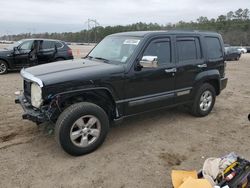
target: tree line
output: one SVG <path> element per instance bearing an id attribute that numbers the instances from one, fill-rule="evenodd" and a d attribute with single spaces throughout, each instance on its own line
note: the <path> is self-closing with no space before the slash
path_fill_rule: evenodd
<path id="1" fill-rule="evenodd" d="M 79 32 L 48 33 L 44 33 L 36 34 L 27 33 L 15 35 L 9 35 L 1 37 L 1 40 L 7 40 L 11 39 L 16 41 L 21 39 L 28 38 L 44 38 L 57 39 L 69 42 L 92 43 L 98 42 L 108 35 L 119 32 L 149 30 L 196 30 L 215 31 L 219 33 L 223 36 L 224 42 L 233 45 L 237 45 L 250 46 L 250 13 L 249 9 L 240 9 L 228 12 L 226 15 L 221 15 L 216 18 L 209 19 L 206 17 L 200 16 L 196 21 L 192 21 L 188 22 L 180 21 L 174 24 L 170 23 L 168 24 L 162 25 L 155 23 L 149 23 L 149 24 L 141 22 L 124 26 L 120 25 L 114 26 L 108 26 L 104 27 L 100 26 L 93 28 L 89 30 L 83 30 Z"/>

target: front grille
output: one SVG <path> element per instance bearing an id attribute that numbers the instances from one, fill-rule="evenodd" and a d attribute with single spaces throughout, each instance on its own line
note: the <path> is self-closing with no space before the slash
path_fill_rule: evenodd
<path id="1" fill-rule="evenodd" d="M 24 85 L 23 89 L 24 87 L 24 94 L 26 98 L 28 101 L 29 102 L 30 102 L 31 96 L 31 82 L 26 80 L 24 80 L 23 87 Z"/>

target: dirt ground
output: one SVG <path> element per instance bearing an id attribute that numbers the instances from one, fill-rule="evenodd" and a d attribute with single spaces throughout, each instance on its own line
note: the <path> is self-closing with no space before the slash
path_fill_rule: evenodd
<path id="1" fill-rule="evenodd" d="M 113 126 L 104 144 L 96 151 L 88 155 L 77 157 L 72 157 L 65 153 L 56 143 L 53 136 L 49 132 L 46 125 L 38 127 L 32 122 L 22 120 L 21 115 L 23 111 L 19 105 L 14 104 L 14 91 L 22 89 L 22 80 L 18 72 L 14 72 L 0 77 L 0 187 L 73 187 L 96 188 L 156 188 L 171 187 L 170 173 L 172 169 L 200 170 L 206 157 L 218 157 L 234 151 L 250 160 L 250 146 L 249 142 L 250 136 L 250 123 L 246 117 L 250 112 L 250 54 L 244 54 L 238 62 L 228 62 L 226 74 L 229 79 L 228 86 L 217 99 L 214 109 L 209 116 L 202 118 L 195 118 L 188 114 L 181 107 L 167 110 L 163 110 L 145 114 L 125 120 L 122 124 Z M 80 50 L 80 56 L 84 55 L 90 48 L 82 46 Z M 79 48 L 75 46 L 74 53 Z"/>

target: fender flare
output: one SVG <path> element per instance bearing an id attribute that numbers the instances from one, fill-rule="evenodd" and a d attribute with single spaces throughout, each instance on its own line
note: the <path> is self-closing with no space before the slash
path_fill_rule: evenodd
<path id="1" fill-rule="evenodd" d="M 61 104 L 69 99 L 69 98 L 77 96 L 82 96 L 87 93 L 100 92 L 100 91 L 103 92 L 103 91 L 107 92 L 107 93 L 111 99 L 116 111 L 116 116 L 120 116 L 118 115 L 121 114 L 123 110 L 123 108 L 121 105 L 117 105 L 116 102 L 118 99 L 116 95 L 114 95 L 114 91 L 113 93 L 109 88 L 105 87 L 95 87 L 91 88 L 88 88 L 75 90 L 67 91 L 55 94 L 56 95 L 51 96 L 49 95 L 47 99 L 50 100 L 50 104 L 52 104 L 55 100 L 57 105 Z"/>
<path id="2" fill-rule="evenodd" d="M 194 90 L 195 92 L 197 88 L 202 84 L 206 82 L 214 81 L 217 85 L 218 83 L 218 87 L 217 90 L 218 88 L 217 94 L 221 93 L 220 92 L 221 85 L 220 78 L 221 78 L 220 76 L 220 72 L 216 69 L 212 70 L 210 70 L 202 72 L 201 72 L 195 77 Z"/>

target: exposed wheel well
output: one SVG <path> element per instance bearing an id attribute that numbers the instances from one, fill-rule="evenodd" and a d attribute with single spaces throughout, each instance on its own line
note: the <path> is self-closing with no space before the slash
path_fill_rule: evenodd
<path id="1" fill-rule="evenodd" d="M 111 95 L 108 91 L 104 90 L 99 90 L 97 91 L 92 91 L 86 92 L 72 96 L 69 96 L 63 99 L 63 101 L 60 105 L 61 111 L 62 111 L 73 104 L 81 102 L 90 102 L 95 104 L 99 106 L 104 109 L 110 119 L 111 120 L 115 119 L 116 115 L 116 106 L 114 101 Z"/>

